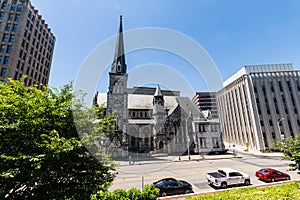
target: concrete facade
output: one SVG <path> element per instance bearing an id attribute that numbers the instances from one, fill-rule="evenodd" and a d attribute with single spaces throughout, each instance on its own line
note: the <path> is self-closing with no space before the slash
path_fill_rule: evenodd
<path id="1" fill-rule="evenodd" d="M 1 0 L 0 7 L 0 38 L 1 42 L 0 51 L 0 82 L 4 82 L 6 78 L 19 79 L 22 75 L 26 75 L 25 85 L 30 86 L 36 84 L 41 84 L 45 85 L 48 83 L 50 72 L 54 47 L 55 45 L 55 36 L 51 33 L 51 29 L 47 25 L 42 17 L 34 7 L 29 0 Z"/>
<path id="2" fill-rule="evenodd" d="M 224 88 L 218 92 L 216 96 L 217 100 L 219 115 L 224 141 L 230 144 L 234 144 L 243 148 L 249 145 L 249 150 L 255 151 L 266 150 L 275 150 L 273 143 L 278 140 L 299 134 L 300 120 L 300 71 L 293 70 L 292 64 L 273 64 L 271 65 L 261 65 L 245 66 L 240 70 L 224 82 Z"/>

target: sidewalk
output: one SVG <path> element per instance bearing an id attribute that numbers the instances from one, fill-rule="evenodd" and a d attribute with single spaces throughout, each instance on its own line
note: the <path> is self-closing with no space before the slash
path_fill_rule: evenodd
<path id="1" fill-rule="evenodd" d="M 189 155 L 191 156 L 186 155 L 178 157 L 174 157 L 173 161 L 175 162 L 186 161 L 193 161 L 210 160 L 223 159 L 240 158 L 243 156 L 239 154 L 234 155 L 231 153 L 227 153 L 225 154 L 209 155 Z"/>
<path id="2" fill-rule="evenodd" d="M 208 155 L 193 155 L 187 156 L 189 155 L 179 156 L 169 156 L 166 154 L 157 154 L 145 156 L 133 157 L 129 163 L 129 158 L 122 158 L 122 160 L 116 160 L 116 161 L 120 166 L 139 165 L 158 163 L 175 162 L 179 162 L 198 161 L 207 160 L 226 159 L 237 158 L 241 158 L 244 156 L 255 156 L 259 157 L 278 158 L 283 157 L 283 154 L 279 152 L 266 153 L 256 152 L 249 152 L 241 150 L 236 150 L 234 155 L 232 151 L 228 151 L 226 154 Z"/>
<path id="3" fill-rule="evenodd" d="M 240 149 L 236 150 L 237 154 L 242 155 L 249 155 L 263 157 L 283 157 L 283 153 L 279 152 L 269 152 L 269 153 L 255 152 L 247 151 L 239 150 Z"/>
<path id="4" fill-rule="evenodd" d="M 132 159 L 130 163 L 129 159 L 125 160 L 116 160 L 116 162 L 118 162 L 120 166 L 139 165 L 151 164 L 156 163 L 176 162 L 180 162 L 199 161 L 207 160 L 226 159 L 236 158 L 240 158 L 243 156 L 238 153 L 235 156 L 231 153 L 225 153 L 227 154 L 209 155 L 193 155 L 187 156 L 189 155 L 179 156 L 157 155 L 153 155 L 145 157 L 140 157 Z"/>

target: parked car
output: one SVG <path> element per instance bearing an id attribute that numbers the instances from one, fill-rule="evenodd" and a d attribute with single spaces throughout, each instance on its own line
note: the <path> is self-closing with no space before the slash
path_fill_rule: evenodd
<path id="1" fill-rule="evenodd" d="M 259 170 L 255 172 L 255 174 L 257 178 L 261 180 L 275 182 L 273 181 L 286 180 L 290 180 L 290 178 L 289 174 L 285 173 L 282 172 L 275 169 L 269 168 L 264 168 Z"/>
<path id="2" fill-rule="evenodd" d="M 207 178 L 208 184 L 217 187 L 222 188 L 226 188 L 231 185 L 250 185 L 250 176 L 247 174 L 243 172 L 240 172 L 236 170 L 228 168 L 219 168 L 217 172 L 207 173 Z"/>
<path id="3" fill-rule="evenodd" d="M 165 196 L 169 195 L 182 194 L 193 193 L 192 185 L 189 183 L 183 180 L 178 180 L 174 178 L 165 178 L 152 183 L 155 185 L 153 186 L 157 188 L 160 190 L 159 195 L 160 196 Z"/>

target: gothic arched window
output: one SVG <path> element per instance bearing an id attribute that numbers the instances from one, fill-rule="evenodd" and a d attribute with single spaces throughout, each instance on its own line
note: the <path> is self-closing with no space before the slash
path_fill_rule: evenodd
<path id="1" fill-rule="evenodd" d="M 114 126 L 115 130 L 119 130 L 120 124 L 120 116 L 117 112 L 114 116 L 115 117 L 115 121 L 114 125 L 115 127 Z"/>

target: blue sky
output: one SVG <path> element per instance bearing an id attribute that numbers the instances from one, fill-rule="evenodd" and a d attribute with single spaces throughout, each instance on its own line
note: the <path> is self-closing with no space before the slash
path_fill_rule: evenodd
<path id="1" fill-rule="evenodd" d="M 158 27 L 170 29 L 180 32 L 192 38 L 204 47 L 215 63 L 221 75 L 224 80 L 241 68 L 242 66 L 254 64 L 293 63 L 295 70 L 300 68 L 300 1 L 294 0 L 281 1 L 277 0 L 196 0 L 183 1 L 175 0 L 106 0 L 32 0 L 32 4 L 37 8 L 52 30 L 57 39 L 53 59 L 49 85 L 53 87 L 59 87 L 75 79 L 81 65 L 93 49 L 100 43 L 118 32 L 119 15 L 123 15 L 123 28 L 127 30 L 146 27 Z M 187 68 L 191 68 L 186 62 L 177 57 L 164 52 L 146 50 L 142 52 L 130 53 L 127 57 L 128 68 L 149 63 L 159 63 L 170 66 L 189 77 L 189 81 L 195 91 L 205 91 L 206 87 L 199 77 L 194 76 Z M 103 92 L 107 90 L 107 79 L 100 83 L 99 90 Z M 110 58 L 113 58 L 113 51 Z"/>

